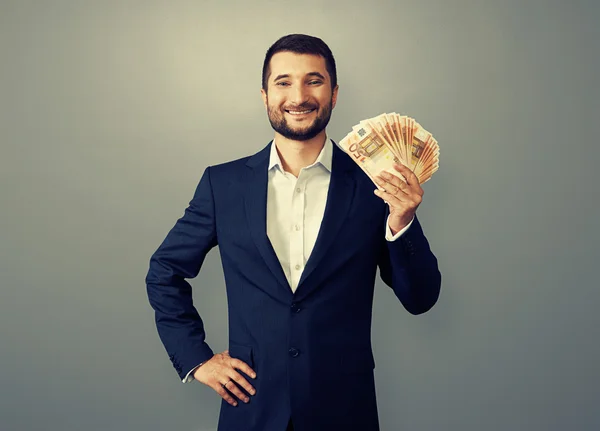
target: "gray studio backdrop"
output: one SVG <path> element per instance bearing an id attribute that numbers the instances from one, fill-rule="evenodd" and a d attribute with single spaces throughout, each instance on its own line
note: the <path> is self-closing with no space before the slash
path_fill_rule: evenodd
<path id="1" fill-rule="evenodd" d="M 216 428 L 220 398 L 198 382 L 182 385 L 157 335 L 144 284 L 149 258 L 186 207 L 206 166 L 253 154 L 273 137 L 259 94 L 261 66 L 267 46 L 286 33 L 300 32 L 320 36 L 331 46 L 338 63 L 340 94 L 328 131 L 338 141 L 358 120 L 391 110 L 414 116 L 437 137 L 441 147 L 441 168 L 425 187 L 425 199 L 418 212 L 444 276 L 440 301 L 429 313 L 416 317 L 406 312 L 390 290 L 378 280 L 374 308 L 373 337 L 380 418 L 383 430 L 600 430 L 600 372 L 598 267 L 600 220 L 597 185 L 600 54 L 600 4 L 596 1 L 483 1 L 291 2 L 0 0 L 0 337 L 0 430 L 173 430 L 208 431 Z M 218 251 L 213 249 L 193 284 L 195 304 L 205 321 L 209 343 L 216 352 L 228 347 L 225 288 Z"/>

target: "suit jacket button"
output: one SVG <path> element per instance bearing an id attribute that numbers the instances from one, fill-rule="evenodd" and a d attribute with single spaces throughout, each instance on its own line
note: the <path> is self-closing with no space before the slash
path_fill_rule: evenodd
<path id="1" fill-rule="evenodd" d="M 288 350 L 290 351 L 288 351 L 291 357 L 296 357 L 300 354 L 299 350 L 293 347 Z"/>
<path id="2" fill-rule="evenodd" d="M 299 311 L 301 310 L 300 306 L 296 303 L 295 302 L 291 304 L 291 311 L 295 313 L 301 312 Z"/>

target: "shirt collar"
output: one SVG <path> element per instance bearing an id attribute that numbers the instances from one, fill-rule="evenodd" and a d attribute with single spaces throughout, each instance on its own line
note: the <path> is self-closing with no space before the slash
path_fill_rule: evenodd
<path id="1" fill-rule="evenodd" d="M 331 172 L 332 162 L 333 148 L 333 144 L 331 140 L 327 138 L 322 149 L 314 163 L 308 166 L 304 169 L 310 168 L 319 164 L 330 172 Z M 278 153 L 276 148 L 275 141 L 273 140 L 270 151 L 270 156 L 268 168 L 269 172 L 273 167 L 278 167 L 281 172 L 284 172 L 283 167 Z"/>

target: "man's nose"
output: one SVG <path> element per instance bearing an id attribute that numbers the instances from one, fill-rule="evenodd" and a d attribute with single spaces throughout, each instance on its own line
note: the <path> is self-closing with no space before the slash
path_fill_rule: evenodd
<path id="1" fill-rule="evenodd" d="M 304 87 L 305 86 L 299 85 L 294 87 L 290 95 L 290 100 L 294 105 L 298 106 L 308 101 L 308 93 Z"/>

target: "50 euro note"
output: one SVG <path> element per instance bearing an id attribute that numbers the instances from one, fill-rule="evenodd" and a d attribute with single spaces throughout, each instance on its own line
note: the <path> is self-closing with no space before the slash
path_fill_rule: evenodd
<path id="1" fill-rule="evenodd" d="M 410 143 L 411 143 L 410 151 L 408 157 L 408 166 L 413 172 L 421 160 L 422 156 L 424 156 L 431 146 L 430 142 L 431 134 L 424 129 L 417 123 L 412 127 L 411 126 L 409 133 L 412 134 Z"/>
<path id="2" fill-rule="evenodd" d="M 377 187 L 379 187 L 374 178 L 384 170 L 404 180 L 400 173 L 393 168 L 394 163 L 401 164 L 385 141 L 368 129 L 368 125 L 361 125 L 355 129 L 339 142 L 340 147 L 355 161 Z"/>

